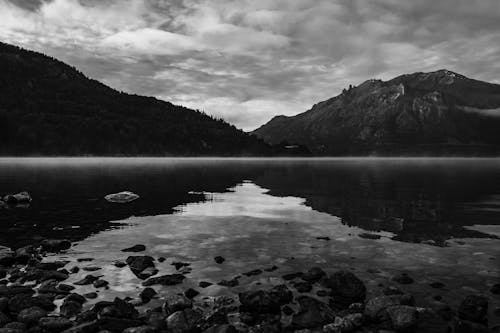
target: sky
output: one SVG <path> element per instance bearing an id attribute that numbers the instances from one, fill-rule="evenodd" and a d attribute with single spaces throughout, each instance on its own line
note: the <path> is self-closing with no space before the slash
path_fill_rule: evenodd
<path id="1" fill-rule="evenodd" d="M 313 105 L 336 95 L 350 84 L 357 85 L 368 79 L 375 78 L 386 80 L 401 74 L 436 70 L 445 68 L 476 79 L 500 83 L 500 0 L 99 0 L 0 0 L 0 40 L 44 53 L 73 65 L 87 75 L 121 91 L 151 96 L 199 110 L 223 119 L 245 130 L 255 129 L 277 115 L 292 115 L 306 111 Z"/>

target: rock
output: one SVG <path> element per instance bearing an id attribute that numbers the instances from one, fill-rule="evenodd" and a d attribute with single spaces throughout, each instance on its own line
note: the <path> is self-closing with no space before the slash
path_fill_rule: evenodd
<path id="1" fill-rule="evenodd" d="M 225 260 L 225 258 L 221 256 L 216 256 L 215 258 L 214 256 L 214 261 L 218 264 L 222 264 Z"/>
<path id="2" fill-rule="evenodd" d="M 190 288 L 184 292 L 184 294 L 187 298 L 191 299 L 195 297 L 200 294 L 199 292 L 191 288 Z"/>
<path id="3" fill-rule="evenodd" d="M 140 295 L 139 295 L 143 303 L 147 303 L 158 293 L 152 288 L 148 287 L 141 291 Z"/>
<path id="4" fill-rule="evenodd" d="M 46 297 L 42 296 L 34 296 L 23 294 L 19 294 L 9 299 L 8 307 L 11 314 L 19 314 L 22 310 L 33 307 L 39 307 L 47 311 L 53 311 L 56 307 L 50 299 Z"/>
<path id="5" fill-rule="evenodd" d="M 81 269 L 77 266 L 75 266 L 71 268 L 70 272 L 71 274 L 75 274 L 79 272 L 80 270 Z"/>
<path id="6" fill-rule="evenodd" d="M 344 317 L 336 317 L 334 323 L 323 326 L 322 331 L 324 333 L 332 333 L 343 332 L 341 333 L 353 332 L 357 329 L 361 327 L 363 323 L 363 315 L 358 313 L 354 314 L 351 314 Z"/>
<path id="7" fill-rule="evenodd" d="M 209 328 L 203 331 L 203 333 L 238 333 L 238 331 L 233 325 L 227 324 L 223 324 L 221 325 L 216 325 Z"/>
<path id="8" fill-rule="evenodd" d="M 65 298 L 65 301 L 71 301 L 76 302 L 82 304 L 84 304 L 86 301 L 85 297 L 76 293 L 73 293 L 69 295 Z"/>
<path id="9" fill-rule="evenodd" d="M 463 300 L 459 306 L 458 310 L 458 314 L 460 318 L 466 320 L 478 323 L 485 323 L 486 317 L 488 310 L 488 300 L 485 296 L 470 295 Z"/>
<path id="10" fill-rule="evenodd" d="M 154 259 L 150 256 L 129 256 L 126 260 L 126 262 L 133 273 L 140 278 L 139 275 L 145 270 L 150 267 L 154 269 L 155 268 Z M 149 273 L 147 274 L 151 273 L 153 272 L 147 272 Z"/>
<path id="11" fill-rule="evenodd" d="M 123 333 L 156 333 L 156 329 L 154 327 L 148 326 L 140 326 L 138 327 L 134 327 L 128 328 L 123 331 Z"/>
<path id="12" fill-rule="evenodd" d="M 10 298 L 17 295 L 30 295 L 34 294 L 34 290 L 30 287 L 24 286 L 0 286 L 0 297 L 3 297 Z"/>
<path id="13" fill-rule="evenodd" d="M 1 312 L 0 313 L 0 327 L 5 325 L 11 322 L 12 321 L 9 316 L 8 317 L 5 313 Z"/>
<path id="14" fill-rule="evenodd" d="M 422 308 L 421 310 L 419 307 L 418 312 L 418 324 L 417 333 L 448 333 L 449 331 L 448 322 L 442 318 L 440 316 L 430 309 Z"/>
<path id="15" fill-rule="evenodd" d="M 121 192 L 107 195 L 103 198 L 107 201 L 111 203 L 128 203 L 138 199 L 139 195 L 129 191 L 123 191 Z"/>
<path id="16" fill-rule="evenodd" d="M 222 280 L 217 283 L 218 285 L 228 287 L 234 287 L 239 285 L 239 280 L 238 282 L 239 277 L 234 277 L 233 279 L 229 280 Z"/>
<path id="17" fill-rule="evenodd" d="M 380 322 L 386 320 L 388 317 L 387 311 L 387 307 L 400 305 L 400 296 L 394 295 L 392 296 L 381 296 L 373 298 L 367 301 L 365 307 L 364 314 L 370 319 L 375 322 Z"/>
<path id="18" fill-rule="evenodd" d="M 209 282 L 203 281 L 202 281 L 198 283 L 199 287 L 204 288 L 206 288 L 214 284 Z"/>
<path id="19" fill-rule="evenodd" d="M 404 305 L 398 305 L 396 306 L 389 306 L 386 310 L 392 323 L 392 327 L 395 331 L 400 332 L 405 332 L 414 331 L 417 325 L 418 318 L 418 314 L 417 310 L 413 307 Z"/>
<path id="20" fill-rule="evenodd" d="M 0 266 L 10 266 L 14 264 L 16 260 L 15 257 L 15 252 L 13 251 L 9 248 L 4 246 L 0 246 Z"/>
<path id="21" fill-rule="evenodd" d="M 300 293 L 306 293 L 311 291 L 312 289 L 312 285 L 308 282 L 296 282 L 294 283 L 293 284 L 294 288 Z"/>
<path id="22" fill-rule="evenodd" d="M 448 321 L 452 319 L 454 315 L 453 311 L 449 305 L 443 302 L 439 301 L 434 301 L 430 303 L 430 308 L 442 318 Z"/>
<path id="23" fill-rule="evenodd" d="M 162 263 L 162 262 L 166 261 L 166 258 L 164 257 L 159 257 L 158 260 L 158 262 Z"/>
<path id="24" fill-rule="evenodd" d="M 114 263 L 114 267 L 115 266 L 119 268 L 122 268 L 128 265 L 125 262 L 121 261 L 115 261 Z"/>
<path id="25" fill-rule="evenodd" d="M 323 279 L 322 283 L 324 287 L 331 289 L 331 294 L 333 297 L 334 303 L 339 305 L 341 307 L 348 306 L 353 303 L 364 302 L 366 295 L 366 288 L 362 281 L 351 272 L 345 271 L 338 271 L 328 277 Z"/>
<path id="26" fill-rule="evenodd" d="M 293 280 L 293 279 L 297 278 L 302 277 L 304 273 L 300 272 L 295 272 L 297 273 L 291 273 L 283 275 L 282 278 L 287 281 Z"/>
<path id="27" fill-rule="evenodd" d="M 140 244 L 124 249 L 120 250 L 123 252 L 141 252 L 146 250 L 146 246 L 141 244 Z"/>
<path id="28" fill-rule="evenodd" d="M 290 316 L 295 313 L 291 307 L 287 305 L 285 305 L 282 309 L 282 311 L 285 315 Z"/>
<path id="29" fill-rule="evenodd" d="M 24 309 L 18 314 L 17 319 L 20 322 L 25 324 L 29 326 L 32 326 L 38 323 L 39 320 L 47 315 L 47 311 L 44 310 L 39 307 L 35 306 L 36 307 L 32 307 Z"/>
<path id="30" fill-rule="evenodd" d="M 256 269 L 248 272 L 243 273 L 243 275 L 247 276 L 247 277 L 259 275 L 263 273 L 264 272 L 260 269 Z"/>
<path id="31" fill-rule="evenodd" d="M 64 239 L 60 240 L 54 239 L 46 239 L 41 242 L 41 247 L 42 251 L 57 253 L 61 251 L 69 249 L 71 246 L 71 242 L 68 240 Z"/>
<path id="32" fill-rule="evenodd" d="M 381 235 L 369 233 L 362 233 L 358 235 L 361 238 L 376 240 L 380 239 L 381 237 Z"/>
<path id="33" fill-rule="evenodd" d="M 34 281 L 41 282 L 49 280 L 62 281 L 68 279 L 69 275 L 59 271 L 50 271 L 38 269 L 28 269 L 22 277 L 23 282 L 24 281 Z"/>
<path id="34" fill-rule="evenodd" d="M 91 292 L 89 293 L 83 294 L 84 297 L 88 299 L 96 299 L 98 296 L 99 295 L 95 292 Z"/>
<path id="35" fill-rule="evenodd" d="M 68 319 L 63 317 L 44 317 L 46 318 L 41 318 L 39 321 L 39 325 L 44 331 L 49 332 L 61 332 L 73 326 L 73 322 Z"/>
<path id="36" fill-rule="evenodd" d="M 443 283 L 439 282 L 433 282 L 429 284 L 429 286 L 436 289 L 440 289 L 446 286 Z"/>
<path id="37" fill-rule="evenodd" d="M 398 275 L 397 275 L 392 278 L 392 280 L 401 284 L 411 284 L 415 281 L 406 273 L 402 273 Z"/>
<path id="38" fill-rule="evenodd" d="M 75 285 L 88 285 L 92 284 L 100 278 L 92 275 L 86 275 L 83 279 L 73 283 Z"/>
<path id="39" fill-rule="evenodd" d="M 335 320 L 335 312 L 326 304 L 314 298 L 307 296 L 302 296 L 296 299 L 299 304 L 299 312 L 293 316 L 292 323 L 293 327 L 300 328 L 313 328 L 322 326 L 331 323 Z"/>
<path id="40" fill-rule="evenodd" d="M 168 331 L 172 333 L 181 333 L 193 331 L 201 318 L 200 313 L 191 309 L 187 309 L 175 312 L 166 318 Z"/>
<path id="41" fill-rule="evenodd" d="M 158 284 L 167 286 L 181 284 L 185 278 L 185 276 L 181 274 L 172 274 L 168 275 L 165 275 L 157 277 L 150 278 L 143 282 L 142 285 L 145 286 L 150 286 Z"/>
<path id="42" fill-rule="evenodd" d="M 103 288 L 108 286 L 109 284 L 109 282 L 105 280 L 101 279 L 97 279 L 99 280 L 96 280 L 93 284 L 95 288 Z"/>
<path id="43" fill-rule="evenodd" d="M 268 272 L 272 272 L 278 269 L 278 267 L 274 265 L 268 268 L 265 268 L 264 271 Z"/>
<path id="44" fill-rule="evenodd" d="M 22 192 L 15 194 L 11 194 L 4 196 L 3 201 L 9 205 L 28 204 L 32 201 L 32 198 L 28 192 Z"/>
<path id="45" fill-rule="evenodd" d="M 75 321 L 78 325 L 79 324 L 86 322 L 90 322 L 93 321 L 97 319 L 97 312 L 95 312 L 92 310 L 87 310 L 82 312 L 76 316 Z"/>
<path id="46" fill-rule="evenodd" d="M 290 303 L 293 299 L 293 294 L 291 290 L 285 285 L 278 285 L 274 287 L 270 290 L 270 294 L 272 298 L 276 299 L 277 301 L 280 305 L 284 305 Z"/>
<path id="47" fill-rule="evenodd" d="M 6 329 L 17 330 L 23 332 L 27 331 L 28 330 L 27 326 L 23 323 L 17 322 L 11 322 L 6 324 L 5 324 L 3 328 Z"/>
<path id="48" fill-rule="evenodd" d="M 139 277 L 139 278 L 144 280 L 149 278 L 155 275 L 160 271 L 154 267 L 148 267 L 141 272 L 136 275 Z"/>
<path id="49" fill-rule="evenodd" d="M 96 271 L 101 269 L 101 267 L 95 266 L 85 266 L 87 267 L 83 267 L 82 270 L 90 272 Z"/>
<path id="50" fill-rule="evenodd" d="M 490 289 L 490 292 L 494 294 L 499 295 L 500 293 L 500 283 L 496 283 L 498 284 L 494 284 Z"/>
<path id="51" fill-rule="evenodd" d="M 326 274 L 321 268 L 317 267 L 314 267 L 310 269 L 305 273 L 301 276 L 301 279 L 308 282 L 313 283 L 320 281 Z"/>
<path id="52" fill-rule="evenodd" d="M 394 295 L 402 295 L 405 293 L 398 288 L 393 286 L 388 286 L 383 290 L 383 294 L 387 296 Z"/>
<path id="53" fill-rule="evenodd" d="M 171 314 L 175 312 L 184 310 L 190 308 L 192 308 L 193 304 L 191 300 L 185 296 L 183 295 L 169 295 L 166 300 L 163 306 L 163 311 L 167 314 Z"/>
<path id="54" fill-rule="evenodd" d="M 15 259 L 18 264 L 27 264 L 29 260 L 35 257 L 36 256 L 36 252 L 33 246 L 29 245 L 31 246 L 27 246 L 19 248 L 15 251 Z"/>
<path id="55" fill-rule="evenodd" d="M 326 236 L 320 236 L 315 238 L 318 240 L 322 240 L 329 241 L 332 239 L 330 237 Z"/>
<path id="56" fill-rule="evenodd" d="M 184 267 L 186 267 L 190 266 L 190 263 L 180 262 L 172 262 L 174 263 L 170 264 L 174 266 L 176 270 L 180 270 L 181 269 Z"/>
<path id="57" fill-rule="evenodd" d="M 66 299 L 63 303 L 60 308 L 60 314 L 64 316 L 69 318 L 74 316 L 81 312 L 82 308 L 82 303 Z"/>
<path id="58" fill-rule="evenodd" d="M 239 300 L 241 304 L 240 308 L 240 312 L 263 313 L 281 313 L 280 304 L 276 298 L 271 293 L 261 290 L 256 291 L 248 291 L 239 293 Z"/>

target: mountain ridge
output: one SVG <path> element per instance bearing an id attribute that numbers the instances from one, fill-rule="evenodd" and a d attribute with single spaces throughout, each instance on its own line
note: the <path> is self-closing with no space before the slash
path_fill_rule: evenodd
<path id="1" fill-rule="evenodd" d="M 75 68 L 49 56 L 12 45 L 0 42 L 0 138 L 0 156 L 7 156 L 171 156 L 250 156 L 273 155 L 284 152 L 281 147 L 274 147 L 220 119 L 216 119 L 204 113 L 154 98 L 120 92 L 96 80 L 87 77 Z"/>
<path id="2" fill-rule="evenodd" d="M 316 155 L 393 155 L 397 154 L 424 155 L 461 155 L 497 155 L 500 151 L 500 85 L 479 81 L 448 70 L 443 69 L 432 72 L 419 72 L 401 75 L 386 81 L 373 79 L 367 80 L 357 86 L 350 86 L 337 96 L 315 104 L 311 109 L 294 116 L 277 116 L 259 128 L 252 132 L 269 143 L 303 144 Z"/>

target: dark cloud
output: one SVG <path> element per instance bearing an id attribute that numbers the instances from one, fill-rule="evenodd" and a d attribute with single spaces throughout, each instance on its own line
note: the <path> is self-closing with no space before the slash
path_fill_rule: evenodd
<path id="1" fill-rule="evenodd" d="M 49 54 L 74 65 L 89 75 L 121 90 L 155 96 L 218 116 L 246 129 L 252 129 L 278 114 L 294 114 L 304 111 L 317 102 L 334 96 L 349 84 L 356 84 L 373 77 L 385 79 L 404 73 L 445 68 L 476 78 L 500 83 L 500 0 L 267 0 L 75 0 L 0 0 L 0 39 Z"/>

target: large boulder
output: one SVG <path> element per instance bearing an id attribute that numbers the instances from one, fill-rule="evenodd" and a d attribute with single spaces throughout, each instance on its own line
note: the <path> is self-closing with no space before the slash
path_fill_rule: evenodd
<path id="1" fill-rule="evenodd" d="M 331 294 L 333 297 L 333 303 L 341 307 L 346 307 L 353 303 L 364 302 L 366 295 L 366 287 L 360 279 L 351 272 L 347 271 L 339 271 L 322 280 L 322 284 L 327 288 L 331 288 Z"/>
<path id="2" fill-rule="evenodd" d="M 131 202 L 138 199 L 139 195 L 129 191 L 122 191 L 122 192 L 110 194 L 105 196 L 105 200 L 111 203 L 126 203 Z"/>
<path id="3" fill-rule="evenodd" d="M 47 311 L 52 311 L 57 307 L 53 303 L 48 297 L 40 296 L 32 296 L 28 294 L 19 294 L 9 299 L 8 306 L 9 310 L 11 314 L 18 314 L 23 310 L 29 308 L 35 307 L 39 307 Z"/>
<path id="4" fill-rule="evenodd" d="M 388 317 L 387 308 L 394 306 L 401 305 L 400 298 L 401 300 L 401 296 L 397 295 L 392 295 L 390 296 L 381 296 L 373 298 L 367 301 L 365 308 L 364 313 L 368 318 L 374 322 L 380 322 L 385 321 L 389 319 Z"/>
<path id="5" fill-rule="evenodd" d="M 191 300 L 185 296 L 183 295 L 179 295 L 173 294 L 175 295 L 171 295 L 167 296 L 166 300 L 163 306 L 163 309 L 166 314 L 171 314 L 175 312 L 184 310 L 190 308 L 192 308 L 193 304 Z"/>
<path id="6" fill-rule="evenodd" d="M 486 317 L 488 310 L 488 300 L 486 297 L 477 295 L 470 295 L 465 298 L 461 303 L 458 309 L 458 314 L 460 318 L 466 320 L 479 323 L 485 323 Z"/>
<path id="7" fill-rule="evenodd" d="M 256 291 L 248 291 L 239 293 L 239 299 L 241 304 L 240 308 L 240 312 L 263 313 L 280 313 L 280 304 L 279 299 L 273 296 L 273 294 L 262 290 Z"/>
<path id="8" fill-rule="evenodd" d="M 285 285 L 278 285 L 273 287 L 270 291 L 271 296 L 278 301 L 280 305 L 284 305 L 290 303 L 293 299 L 293 294 L 291 290 Z"/>
<path id="9" fill-rule="evenodd" d="M 46 317 L 40 319 L 38 324 L 42 329 L 43 330 L 47 332 L 61 332 L 73 326 L 73 325 L 72 321 L 66 318 L 62 317 Z"/>
<path id="10" fill-rule="evenodd" d="M 299 329 L 306 328 L 313 328 L 318 327 L 334 322 L 336 313 L 326 304 L 314 298 L 307 296 L 302 296 L 297 298 L 297 302 L 299 303 L 299 312 L 293 316 L 292 322 L 292 326 Z"/>

